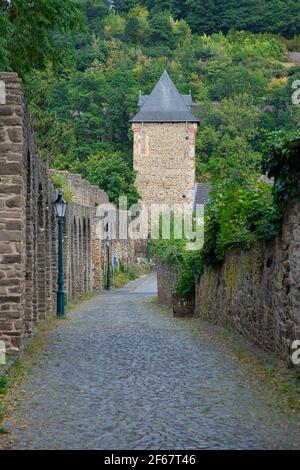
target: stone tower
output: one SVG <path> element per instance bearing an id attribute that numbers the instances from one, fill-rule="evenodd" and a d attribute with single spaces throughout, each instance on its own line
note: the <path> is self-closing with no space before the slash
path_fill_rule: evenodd
<path id="1" fill-rule="evenodd" d="M 137 187 L 143 202 L 148 206 L 153 203 L 158 204 L 192 204 L 195 182 L 195 138 L 199 120 L 192 114 L 191 109 L 193 104 L 191 95 L 180 95 L 166 70 L 149 96 L 140 96 L 139 103 L 140 110 L 132 120 L 132 127 L 134 135 L 134 168 L 137 173 Z"/>

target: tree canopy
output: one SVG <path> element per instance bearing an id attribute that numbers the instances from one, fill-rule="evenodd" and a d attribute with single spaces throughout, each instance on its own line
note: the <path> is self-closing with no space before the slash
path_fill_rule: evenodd
<path id="1" fill-rule="evenodd" d="M 116 12 L 121 13 L 128 13 L 131 8 L 137 4 L 141 4 L 147 7 L 152 14 L 163 11 L 168 11 L 177 19 L 182 19 L 186 20 L 194 32 L 202 34 L 211 34 L 215 32 L 222 32 L 227 33 L 230 29 L 245 30 L 256 33 L 267 32 L 281 34 L 286 37 L 292 37 L 300 33 L 300 12 L 298 0 L 229 0 L 225 1 L 221 0 L 113 0 L 112 4 Z"/>
<path id="2" fill-rule="evenodd" d="M 63 37 L 66 33 L 82 26 L 83 22 L 83 17 L 80 12 L 79 4 L 72 0 L 66 0 L 62 3 L 61 0 L 33 0 L 29 2 L 26 0 L 1 0 L 0 5 L 0 30 L 1 34 L 0 47 L 0 70 L 13 70 L 23 76 L 33 69 L 45 69 L 50 62 L 53 66 L 61 64 L 65 51 L 65 47 L 66 43 Z"/>
<path id="3" fill-rule="evenodd" d="M 287 47 L 298 45 L 298 38 L 289 41 L 273 32 L 289 36 L 297 33 L 299 12 L 295 1 L 263 0 L 238 1 L 152 0 L 114 0 L 81 0 L 61 2 L 57 0 L 33 0 L 29 3 L 24 0 L 2 1 L 0 5 L 0 58 L 2 70 L 14 70 L 21 74 L 25 82 L 37 142 L 41 156 L 53 167 L 79 172 L 92 182 L 103 186 L 114 201 L 117 192 L 129 191 L 131 199 L 137 198 L 132 167 L 132 137 L 130 119 L 136 112 L 139 93 L 149 94 L 166 67 L 181 94 L 191 91 L 195 102 L 193 112 L 202 120 L 197 134 L 196 157 L 197 180 L 213 182 L 217 186 L 230 182 L 235 184 L 259 175 L 264 133 L 278 129 L 290 131 L 299 125 L 299 108 L 291 104 L 291 86 L 293 81 L 300 78 L 300 68 L 286 62 Z M 99 168 L 107 175 L 114 166 L 127 177 L 117 178 L 114 172 L 113 185 L 105 178 L 100 179 Z"/>

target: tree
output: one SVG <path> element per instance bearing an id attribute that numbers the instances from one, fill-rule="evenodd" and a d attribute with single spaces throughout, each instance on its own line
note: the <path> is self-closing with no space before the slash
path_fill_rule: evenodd
<path id="1" fill-rule="evenodd" d="M 128 13 L 131 8 L 137 5 L 145 3 L 145 2 L 137 0 L 113 0 L 112 3 L 113 9 L 118 13 Z"/>
<path id="2" fill-rule="evenodd" d="M 107 39 L 116 38 L 123 38 L 125 30 L 125 20 L 121 15 L 111 12 L 105 17 L 104 22 L 104 34 Z"/>
<path id="3" fill-rule="evenodd" d="M 163 11 L 169 11 L 175 19 L 180 19 L 184 17 L 184 15 L 185 1 L 179 0 L 147 0 L 144 2 L 150 10 L 154 13 L 155 13 Z"/>
<path id="4" fill-rule="evenodd" d="M 258 133 L 259 115 L 259 110 L 253 103 L 251 97 L 244 95 L 237 95 L 236 97 L 223 100 L 220 107 L 216 109 L 212 108 L 206 111 L 203 119 L 197 141 L 197 172 L 200 179 L 212 178 L 215 183 L 226 180 L 237 181 L 242 182 L 247 176 L 255 174 L 260 155 L 253 147 L 252 142 Z"/>
<path id="5" fill-rule="evenodd" d="M 34 73 L 27 82 L 27 95 L 31 104 L 31 114 L 37 142 L 42 157 L 57 168 L 76 171 L 75 165 L 83 164 L 91 157 L 98 154 L 119 152 L 127 166 L 132 169 L 132 137 L 130 120 L 137 111 L 137 102 L 140 90 L 145 94 L 149 94 L 164 71 L 167 67 L 181 94 L 188 94 L 191 89 L 196 106 L 192 111 L 201 118 L 201 125 L 197 137 L 197 176 L 203 180 L 225 180 L 242 182 L 249 175 L 256 174 L 262 143 L 259 137 L 259 128 L 273 129 L 277 127 L 292 129 L 299 118 L 297 106 L 291 107 L 291 83 L 287 83 L 288 75 L 293 80 L 298 78 L 297 72 L 284 66 L 286 51 L 283 41 L 279 38 L 264 34 L 231 31 L 227 34 L 193 35 L 186 21 L 173 18 L 168 11 L 159 11 L 159 6 L 166 6 L 168 2 L 142 2 L 148 6 L 132 6 L 127 14 L 117 14 L 110 11 L 103 17 L 105 0 L 80 0 L 89 24 L 87 31 L 76 38 L 75 46 L 68 44 L 68 54 L 73 54 L 74 62 L 55 75 L 48 70 L 44 73 Z M 65 42 L 65 35 L 60 33 L 59 39 Z M 103 31 L 106 27 L 107 36 L 103 39 Z"/>
<path id="6" fill-rule="evenodd" d="M 150 20 L 150 44 L 162 44 L 172 49 L 176 45 L 176 40 L 174 32 L 172 26 L 170 14 L 167 12 L 163 12 L 154 14 Z"/>
<path id="7" fill-rule="evenodd" d="M 186 10 L 184 17 L 191 27 L 193 31 L 201 34 L 205 33 L 210 34 L 214 32 L 219 32 L 221 29 L 221 23 L 220 19 L 226 7 L 227 2 L 225 2 L 222 0 L 185 0 Z"/>
<path id="8" fill-rule="evenodd" d="M 145 7 L 137 6 L 131 9 L 128 14 L 126 23 L 125 32 L 125 37 L 128 41 L 136 44 L 145 42 L 146 39 L 149 33 L 149 23 L 148 18 L 149 12 Z"/>
<path id="9" fill-rule="evenodd" d="M 211 89 L 211 97 L 216 100 L 219 100 L 228 97 L 245 93 L 254 97 L 259 97 L 266 88 L 267 82 L 263 72 L 259 70 L 254 71 L 249 68 L 242 65 L 231 65 L 219 71 L 212 76 L 213 83 Z"/>
<path id="10" fill-rule="evenodd" d="M 8 39 L 12 31 L 12 26 L 5 11 L 0 11 L 0 69 L 5 71 L 6 70 L 10 70 L 9 56 L 8 47 Z"/>
<path id="11" fill-rule="evenodd" d="M 120 152 L 104 151 L 91 156 L 84 162 L 75 162 L 72 167 L 73 171 L 78 172 L 89 182 L 98 186 L 102 189 L 106 191 L 109 196 L 110 201 L 118 205 L 120 196 L 127 196 L 129 207 L 137 202 L 139 198 L 138 192 L 135 187 L 135 174 L 123 158 Z"/>
<path id="12" fill-rule="evenodd" d="M 45 69 L 49 63 L 55 66 L 62 63 L 62 59 L 64 55 L 64 44 L 60 35 L 64 35 L 79 28 L 83 18 L 78 4 L 71 0 L 67 0 L 63 2 L 60 0 L 33 0 L 29 2 L 25 0 L 16 0 L 6 1 L 2 0 L 0 22 L 1 32 L 4 33 L 1 42 L 1 51 L 2 67 L 6 70 L 13 70 L 24 76 L 33 69 Z"/>
<path id="13" fill-rule="evenodd" d="M 109 0 L 83 0 L 83 6 L 88 23 L 90 32 L 100 33 L 102 32 L 102 21 L 109 12 Z"/>
<path id="14" fill-rule="evenodd" d="M 255 33 L 266 32 L 281 34 L 288 38 L 291 38 L 300 33 L 300 12 L 298 0 L 188 0 L 114 0 L 113 5 L 116 11 L 120 13 L 127 13 L 134 5 L 139 4 L 146 6 L 152 15 L 168 10 L 175 19 L 182 19 L 186 20 L 194 32 L 201 34 L 205 33 L 210 34 L 221 31 L 227 33 L 230 29 L 245 30 L 250 31 Z"/>

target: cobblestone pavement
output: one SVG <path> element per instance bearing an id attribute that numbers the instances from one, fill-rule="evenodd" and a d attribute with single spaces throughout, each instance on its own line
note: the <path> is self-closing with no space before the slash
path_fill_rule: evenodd
<path id="1" fill-rule="evenodd" d="M 204 331 L 195 333 L 188 320 L 174 318 L 154 301 L 156 282 L 155 275 L 150 275 L 132 283 L 122 290 L 102 294 L 84 304 L 55 330 L 49 333 L 39 361 L 28 378 L 17 392 L 18 404 L 5 426 L 11 430 L 11 447 L 17 449 L 208 449 L 279 449 L 300 447 L 299 417 L 292 418 L 278 415 L 275 408 L 260 394 L 257 384 L 248 377 L 242 366 L 232 360 L 223 347 L 213 342 Z"/>

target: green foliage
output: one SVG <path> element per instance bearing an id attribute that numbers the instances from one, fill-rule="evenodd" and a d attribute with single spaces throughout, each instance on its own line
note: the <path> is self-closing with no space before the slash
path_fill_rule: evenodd
<path id="1" fill-rule="evenodd" d="M 202 258 L 199 252 L 189 252 L 184 249 L 181 262 L 179 266 L 179 273 L 178 280 L 176 286 L 176 290 L 178 293 L 187 294 L 194 292 L 195 286 L 195 282 L 199 279 L 203 272 L 203 266 L 204 266 Z"/>
<path id="2" fill-rule="evenodd" d="M 152 241 L 153 250 L 160 259 L 172 264 L 176 266 L 178 270 L 178 281 L 176 287 L 176 291 L 185 294 L 190 293 L 194 291 L 195 281 L 201 276 L 203 269 L 203 263 L 198 251 L 192 251 L 190 252 L 186 250 L 186 245 L 189 240 L 184 239 L 184 233 L 182 239 L 175 239 L 174 234 L 174 215 L 172 215 L 170 219 L 170 239 L 168 240 L 163 238 L 162 233 L 162 219 L 160 219 L 160 239 Z"/>
<path id="3" fill-rule="evenodd" d="M 126 25 L 125 30 L 125 37 L 130 43 L 137 44 L 146 42 L 148 38 L 150 32 L 150 28 L 148 18 L 149 13 L 147 9 L 143 7 L 137 6 L 132 8 L 129 13 L 127 17 Z"/>
<path id="4" fill-rule="evenodd" d="M 109 0 L 80 0 L 80 3 L 83 9 L 86 16 L 90 32 L 98 34 L 102 32 L 102 24 L 103 20 L 109 12 Z"/>
<path id="5" fill-rule="evenodd" d="M 57 173 L 52 173 L 50 176 L 53 184 L 56 189 L 62 189 L 65 184 L 65 179 L 61 174 Z"/>
<path id="6" fill-rule="evenodd" d="M 300 50 L 300 34 L 296 35 L 293 38 L 289 39 L 285 39 L 284 42 L 287 47 L 289 51 L 294 51 L 299 52 Z"/>
<path id="7" fill-rule="evenodd" d="M 253 104 L 253 99 L 244 93 L 243 95 L 237 95 L 232 98 L 224 99 L 217 108 L 213 108 L 209 103 L 204 111 L 202 121 L 203 131 L 198 134 L 197 141 L 197 173 L 199 179 L 205 179 L 209 178 L 214 181 L 229 180 L 237 181 L 244 180 L 247 175 L 255 173 L 255 169 L 260 158 L 260 154 L 257 152 L 252 144 L 254 139 L 258 133 L 259 117 L 259 108 Z"/>
<path id="8" fill-rule="evenodd" d="M 156 247 L 161 256 L 178 264 L 181 273 L 177 288 L 184 293 L 193 288 L 195 277 L 200 275 L 204 263 L 214 264 L 221 261 L 227 248 L 234 246 L 249 247 L 256 239 L 267 239 L 277 233 L 283 208 L 287 198 L 295 196 L 295 158 L 275 139 L 271 151 L 265 148 L 265 131 L 281 130 L 291 132 L 300 124 L 300 109 L 291 103 L 291 83 L 300 78 L 300 67 L 290 67 L 285 63 L 287 49 L 296 50 L 299 42 L 299 13 L 298 0 L 203 1 L 193 0 L 105 0 L 49 1 L 0 0 L 0 63 L 2 70 L 17 70 L 26 80 L 26 88 L 37 143 L 42 158 L 56 169 L 78 172 L 89 181 L 107 191 L 112 201 L 118 203 L 119 195 L 128 195 L 130 205 L 138 199 L 132 167 L 132 137 L 130 119 L 136 113 L 139 91 L 149 93 L 166 67 L 181 93 L 192 92 L 196 105 L 193 111 L 201 120 L 196 146 L 196 161 L 197 179 L 212 182 L 214 189 L 207 211 L 205 246 L 202 253 L 186 253 L 184 241 L 171 240 Z M 273 201 L 270 186 L 258 181 L 264 151 L 264 170 L 275 177 Z M 287 39 L 272 34 L 283 34 Z"/>
<path id="9" fill-rule="evenodd" d="M 79 28 L 80 24 L 83 20 L 77 2 L 70 0 L 66 0 L 62 2 L 59 0 L 34 0 L 30 2 L 26 0 L 1 0 L 0 23 L 1 38 L 0 45 L 0 70 L 13 70 L 25 78 L 27 73 L 35 69 L 44 69 L 50 64 L 55 67 L 62 64 L 65 53 L 65 43 L 59 35 L 64 34 Z"/>
<path id="10" fill-rule="evenodd" d="M 115 269 L 113 270 L 112 275 L 112 286 L 115 288 L 120 288 L 122 287 L 131 281 L 136 279 L 138 277 L 138 273 L 133 269 L 132 268 L 124 267 L 121 264 L 119 270 Z"/>
<path id="11" fill-rule="evenodd" d="M 299 148 L 296 143 L 296 138 L 299 139 L 299 132 L 290 132 L 278 131 L 270 134 L 267 139 L 265 145 L 264 157 L 262 163 L 263 171 L 275 179 L 273 190 L 274 200 L 279 209 L 283 212 L 289 200 L 296 202 L 299 200 L 299 192 L 298 183 L 300 171 Z"/>
<path id="12" fill-rule="evenodd" d="M 203 261 L 198 251 L 190 252 L 186 250 L 186 240 L 174 240 L 173 238 L 170 240 L 165 240 L 161 239 L 153 242 L 153 249 L 158 257 L 160 259 L 169 263 L 176 267 L 178 271 L 178 278 L 176 286 L 176 292 L 184 294 L 192 293 L 194 291 L 195 281 L 199 278 L 203 271 Z"/>
<path id="13" fill-rule="evenodd" d="M 295 35 L 299 34 L 300 16 L 298 0 L 229 0 L 225 1 L 221 0 L 113 0 L 113 4 L 116 11 L 123 13 L 127 13 L 133 5 L 139 3 L 146 6 L 153 14 L 158 12 L 167 10 L 176 18 L 180 18 L 185 19 L 192 28 L 193 32 L 201 34 L 205 33 L 209 34 L 220 31 L 226 33 L 233 28 L 237 30 L 246 30 L 255 33 L 268 32 L 282 35 L 291 38 Z"/>
<path id="14" fill-rule="evenodd" d="M 158 11 L 151 16 L 146 8 L 132 4 L 125 17 L 111 12 L 105 16 L 103 2 L 94 0 L 92 7 L 89 2 L 81 2 L 87 17 L 89 34 L 78 37 L 76 42 L 75 67 L 59 75 L 36 73 L 31 75 L 27 85 L 33 123 L 40 154 L 54 167 L 63 170 L 71 170 L 90 157 L 106 151 L 108 159 L 111 153 L 121 152 L 123 160 L 132 168 L 132 139 L 130 119 L 137 110 L 137 99 L 140 90 L 149 94 L 166 66 L 182 94 L 191 90 L 194 98 L 200 105 L 193 111 L 202 119 L 197 139 L 197 178 L 203 180 L 210 180 L 243 178 L 255 170 L 259 161 L 261 149 L 257 138 L 260 126 L 271 130 L 278 126 L 292 128 L 297 118 L 291 107 L 289 96 L 290 84 L 286 82 L 277 87 L 269 87 L 270 80 L 285 78 L 288 72 L 278 65 L 285 55 L 285 47 L 279 38 L 231 31 L 227 37 L 222 34 L 201 37 L 192 35 L 186 21 L 176 21 L 166 12 Z M 260 114 L 260 107 L 270 105 L 275 109 L 274 113 Z"/>
<path id="15" fill-rule="evenodd" d="M 64 198 L 67 202 L 71 202 L 73 198 L 73 191 L 72 187 L 68 184 L 62 174 L 56 173 L 52 171 L 50 175 L 51 180 L 55 188 L 59 190 L 63 193 Z"/>
<path id="16" fill-rule="evenodd" d="M 205 242 L 202 253 L 202 258 L 205 264 L 213 265 L 223 261 L 227 249 L 238 246 L 244 248 L 248 248 L 257 240 L 267 240 L 272 238 L 277 235 L 280 227 L 280 212 L 274 205 L 272 195 L 272 185 L 257 180 L 250 180 L 242 185 L 238 184 L 223 185 L 221 189 L 216 190 L 211 196 L 211 201 L 207 206 L 206 210 L 205 231 Z"/>
<path id="17" fill-rule="evenodd" d="M 272 195 L 272 185 L 258 179 L 253 178 L 243 182 L 221 184 L 212 191 L 209 202 L 206 207 L 205 220 L 205 242 L 201 251 L 186 251 L 186 240 L 159 240 L 154 245 L 159 258 L 173 264 L 178 268 L 179 276 L 175 291 L 185 294 L 193 292 L 195 282 L 202 274 L 204 265 L 216 266 L 224 260 L 226 249 L 237 247 L 247 249 L 257 240 L 269 240 L 278 234 L 280 229 L 281 215 L 280 209 L 274 203 Z"/>
<path id="18" fill-rule="evenodd" d="M 109 39 L 116 38 L 120 39 L 123 38 L 125 30 L 125 21 L 123 17 L 115 13 L 111 12 L 105 17 L 104 22 L 104 32 L 105 38 Z"/>
<path id="19" fill-rule="evenodd" d="M 108 193 L 110 201 L 118 205 L 120 196 L 127 196 L 129 206 L 137 202 L 139 197 L 134 184 L 135 178 L 135 173 L 124 160 L 120 152 L 116 152 L 110 153 L 103 151 L 89 157 L 85 160 L 83 162 L 77 161 L 70 167 L 71 171 L 80 173 L 84 178 L 92 184 L 96 185 Z"/>
<path id="20" fill-rule="evenodd" d="M 162 44 L 167 47 L 171 49 L 175 46 L 175 35 L 172 26 L 171 19 L 170 15 L 166 12 L 161 12 L 154 14 L 151 23 L 150 42 L 155 45 L 158 44 Z"/>

